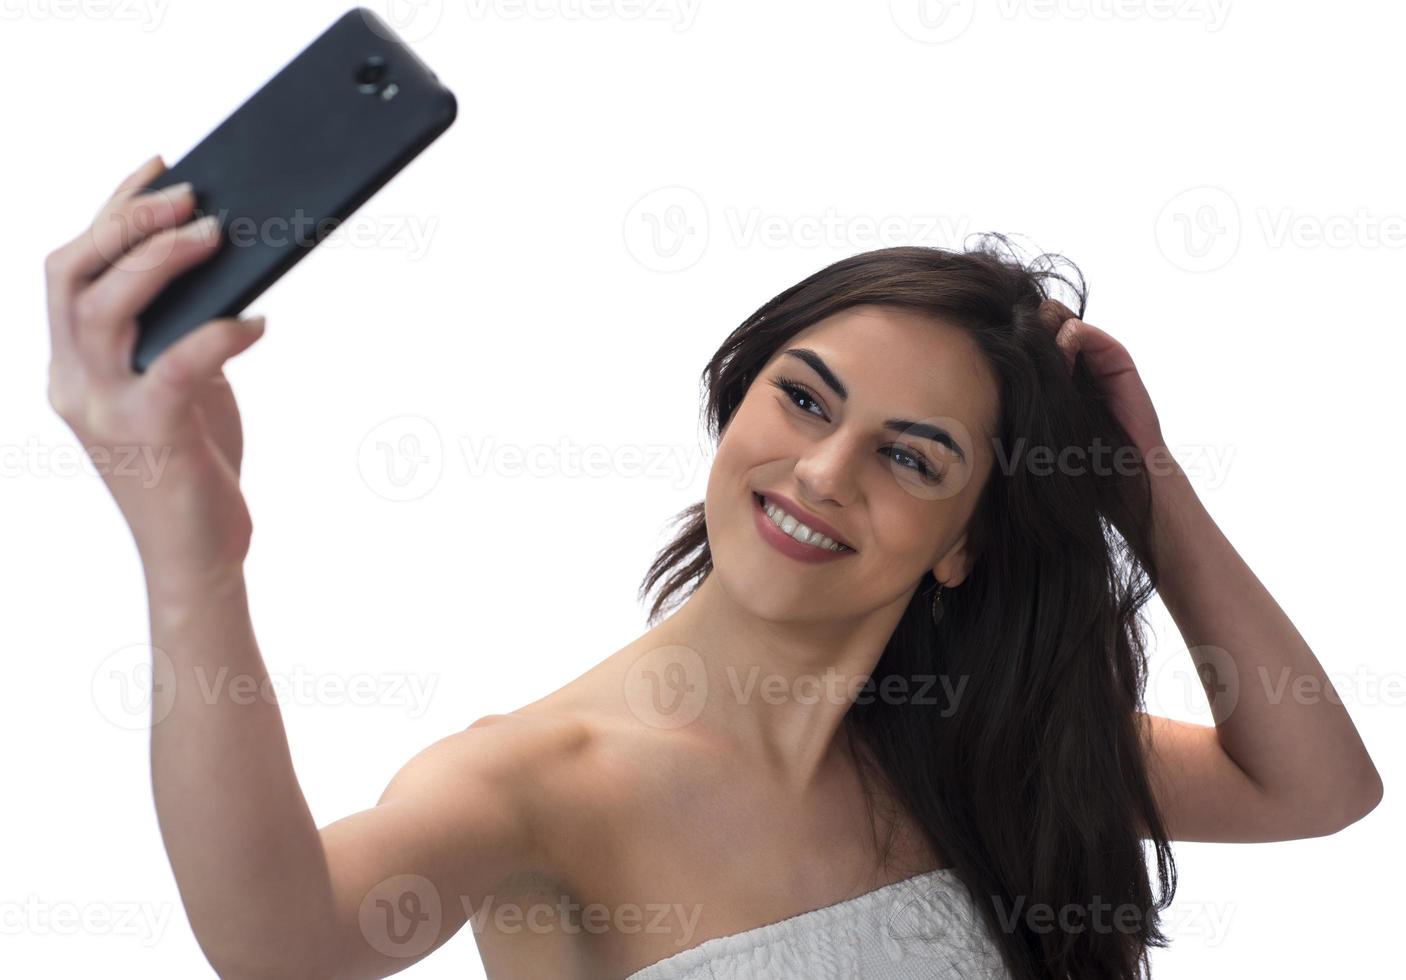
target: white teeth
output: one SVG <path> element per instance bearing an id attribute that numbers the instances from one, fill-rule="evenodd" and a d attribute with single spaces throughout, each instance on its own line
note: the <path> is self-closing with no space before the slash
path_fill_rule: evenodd
<path id="1" fill-rule="evenodd" d="M 763 498 L 764 511 L 770 519 L 788 535 L 799 541 L 831 551 L 839 551 L 843 549 L 837 542 L 799 522 L 796 518 Z"/>

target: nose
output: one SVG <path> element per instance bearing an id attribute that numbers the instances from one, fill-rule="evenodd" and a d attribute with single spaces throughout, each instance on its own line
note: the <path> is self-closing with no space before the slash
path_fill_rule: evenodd
<path id="1" fill-rule="evenodd" d="M 795 469 L 795 476 L 802 498 L 801 502 L 811 504 L 824 501 L 847 507 L 852 501 L 854 493 L 854 459 L 855 447 L 847 446 L 842 439 L 833 436 L 814 443 L 810 450 L 798 459 Z"/>

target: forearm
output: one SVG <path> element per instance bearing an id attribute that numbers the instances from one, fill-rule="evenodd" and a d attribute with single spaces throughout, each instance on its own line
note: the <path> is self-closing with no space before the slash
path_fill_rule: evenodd
<path id="1" fill-rule="evenodd" d="M 217 582 L 173 588 L 147 577 L 155 675 L 151 753 L 153 788 L 160 830 L 190 922 L 203 951 L 224 978 L 316 976 L 315 960 L 331 951 L 331 889 L 320 836 L 296 778 L 283 725 L 253 633 L 242 569 Z"/>
<path id="2" fill-rule="evenodd" d="M 1267 795 L 1310 809 L 1329 824 L 1340 818 L 1349 822 L 1374 805 L 1381 793 L 1380 778 L 1342 702 L 1304 638 L 1213 521 L 1181 468 L 1173 465 L 1153 474 L 1153 554 L 1160 576 L 1158 590 L 1192 656 L 1207 693 L 1220 742 L 1225 751 Z"/>

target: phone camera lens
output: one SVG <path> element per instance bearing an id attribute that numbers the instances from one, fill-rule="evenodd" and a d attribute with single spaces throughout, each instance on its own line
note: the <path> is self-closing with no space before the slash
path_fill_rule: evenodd
<path id="1" fill-rule="evenodd" d="M 354 76 L 359 91 L 366 94 L 376 94 L 381 91 L 387 73 L 387 69 L 384 58 L 377 56 L 369 56 Z"/>

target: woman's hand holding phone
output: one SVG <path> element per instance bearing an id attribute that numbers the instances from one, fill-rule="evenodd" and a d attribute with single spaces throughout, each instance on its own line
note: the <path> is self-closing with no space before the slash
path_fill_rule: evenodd
<path id="1" fill-rule="evenodd" d="M 337 823 L 324 840 L 296 777 L 278 699 L 220 695 L 269 688 L 269 675 L 253 630 L 243 571 L 253 527 L 239 484 L 243 442 L 240 416 L 222 365 L 261 337 L 262 320 L 237 315 L 317 244 L 276 233 L 246 243 L 194 218 L 197 211 L 219 213 L 232 233 L 247 224 L 276 231 L 309 218 L 322 236 L 347 218 L 454 121 L 455 97 L 374 13 L 358 7 L 343 14 L 171 168 L 155 157 L 123 181 L 88 228 L 45 258 L 51 342 L 49 401 L 92 457 L 132 530 L 146 574 L 151 635 L 151 783 L 159 824 L 188 920 L 209 962 L 220 977 L 384 977 L 409 965 L 403 954 L 369 943 L 358 915 L 369 889 L 401 870 L 437 875 L 462 868 L 464 840 L 479 841 L 482 855 L 456 889 L 488 888 L 537 850 L 518 830 L 525 824 L 501 792 L 476 793 L 471 814 L 445 820 L 459 802 L 438 792 L 464 786 L 466 753 L 457 738 L 386 790 L 385 803 Z M 484 787 L 496 787 L 496 758 L 481 764 Z M 465 921 L 446 916 L 444 939 Z M 228 671 L 240 684 L 208 686 Z"/>
<path id="2" fill-rule="evenodd" d="M 156 156 L 123 181 L 87 230 L 48 255 L 45 262 L 51 342 L 49 400 L 92 458 L 133 532 L 152 589 L 187 589 L 217 582 L 243 565 L 253 526 L 239 484 L 243 436 L 238 408 L 222 367 L 227 360 L 254 344 L 263 333 L 262 317 L 210 320 L 163 351 L 142 375 L 131 367 L 139 312 L 175 277 L 217 253 L 222 238 L 211 221 L 191 221 L 196 199 L 189 186 L 138 193 L 167 168 Z"/>
<path id="3" fill-rule="evenodd" d="M 230 318 L 203 323 L 160 352 L 140 375 L 130 363 L 141 311 L 175 276 L 217 253 L 220 237 L 191 220 L 196 199 L 172 187 L 142 194 L 145 183 L 167 169 L 158 156 L 126 179 L 86 231 L 49 255 L 45 263 L 52 344 L 49 398 L 97 465 L 135 537 L 145 570 L 151 628 L 151 780 L 161 832 L 190 921 L 203 951 L 220 976 L 328 976 L 332 904 L 326 860 L 317 829 L 296 778 L 277 701 L 209 696 L 199 675 L 228 670 L 265 690 L 269 678 L 252 631 L 243 567 L 252 525 L 238 482 L 243 438 L 236 402 L 221 370 L 223 363 L 258 340 L 262 326 Z"/>

